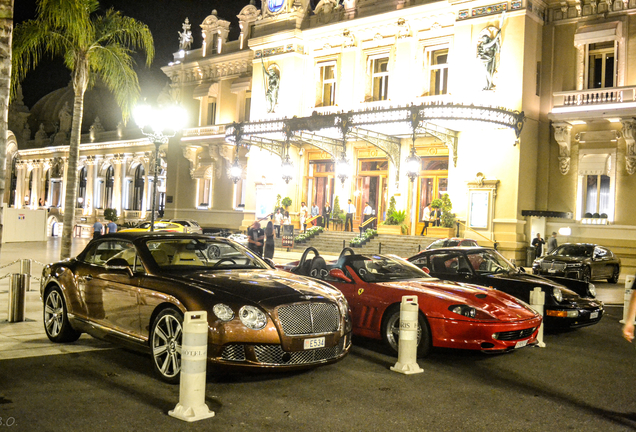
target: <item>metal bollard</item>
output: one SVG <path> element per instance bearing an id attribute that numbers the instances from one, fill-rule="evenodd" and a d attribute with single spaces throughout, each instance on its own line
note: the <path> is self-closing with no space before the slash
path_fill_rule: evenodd
<path id="1" fill-rule="evenodd" d="M 378 254 L 381 254 L 382 252 L 382 244 L 383 243 L 379 242 L 379 250 Z"/>
<path id="2" fill-rule="evenodd" d="M 544 315 L 545 294 L 540 287 L 535 287 L 530 293 L 530 306 L 535 310 L 543 317 Z M 546 347 L 546 345 L 543 341 L 544 324 L 542 320 L 537 336 L 538 346 L 541 347 Z"/>
<path id="3" fill-rule="evenodd" d="M 31 273 L 31 260 L 29 259 L 21 259 L 20 262 L 20 273 L 26 275 L 26 280 L 25 284 L 26 288 L 26 291 L 30 291 Z"/>
<path id="4" fill-rule="evenodd" d="M 619 322 L 625 325 L 629 309 L 629 306 L 631 299 L 634 281 L 636 277 L 635 275 L 627 275 L 625 281 L 624 305 L 623 314 L 623 318 Z"/>
<path id="5" fill-rule="evenodd" d="M 209 409 L 205 402 L 208 330 L 207 311 L 186 312 L 184 317 L 181 356 L 180 389 L 179 401 L 174 410 L 169 411 L 169 415 L 184 421 L 191 422 L 213 417 L 215 413 Z"/>
<path id="6" fill-rule="evenodd" d="M 390 368 L 393 371 L 404 374 L 412 374 L 421 373 L 424 371 L 419 366 L 417 362 L 417 350 L 418 342 L 417 338 L 418 328 L 418 318 L 419 310 L 417 296 L 403 296 L 400 308 L 400 324 L 398 354 L 398 360 L 396 364 Z"/>
<path id="7" fill-rule="evenodd" d="M 26 301 L 26 288 L 25 283 L 27 275 L 15 273 L 17 274 L 11 274 L 10 281 L 10 287 L 8 305 L 8 322 L 12 323 L 15 322 L 23 322 L 25 319 Z"/>

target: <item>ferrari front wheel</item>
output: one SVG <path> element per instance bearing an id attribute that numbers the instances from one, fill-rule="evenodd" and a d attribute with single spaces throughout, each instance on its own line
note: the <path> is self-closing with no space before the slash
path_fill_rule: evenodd
<path id="1" fill-rule="evenodd" d="M 383 340 L 387 346 L 394 354 L 398 353 L 400 322 L 400 305 L 392 305 L 385 313 L 382 321 L 381 330 Z M 424 357 L 429 353 L 432 347 L 431 334 L 426 318 L 421 312 L 419 312 L 418 323 L 418 347 L 417 351 L 418 357 Z"/>

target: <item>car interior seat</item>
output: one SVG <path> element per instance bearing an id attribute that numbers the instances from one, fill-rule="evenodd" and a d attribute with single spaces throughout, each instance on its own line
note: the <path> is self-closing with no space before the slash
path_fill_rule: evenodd
<path id="1" fill-rule="evenodd" d="M 151 253 L 155 261 L 159 266 L 163 266 L 171 264 L 167 252 L 161 249 L 156 249 L 151 251 Z"/>
<path id="2" fill-rule="evenodd" d="M 328 275 L 328 269 L 325 260 L 321 256 L 317 256 L 312 259 L 310 264 L 308 276 L 322 279 Z"/>
<path id="3" fill-rule="evenodd" d="M 191 251 L 184 250 L 177 253 L 173 259 L 172 265 L 182 265 L 199 266 L 203 266 L 202 262 L 196 254 L 195 252 Z"/>
<path id="4" fill-rule="evenodd" d="M 432 262 L 432 270 L 435 272 L 444 273 L 448 272 L 445 264 L 446 259 L 443 257 L 433 257 Z"/>

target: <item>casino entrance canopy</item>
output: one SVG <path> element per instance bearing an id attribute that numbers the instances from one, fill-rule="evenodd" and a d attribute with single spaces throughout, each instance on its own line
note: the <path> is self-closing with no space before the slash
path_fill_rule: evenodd
<path id="1" fill-rule="evenodd" d="M 431 135 L 444 142 L 452 153 L 455 166 L 457 161 L 457 141 L 459 132 L 478 129 L 485 131 L 506 128 L 514 130 L 517 140 L 523 127 L 525 117 L 523 112 L 514 111 L 499 107 L 453 104 L 423 104 L 325 114 L 315 113 L 307 117 L 297 117 L 240 123 L 234 123 L 226 128 L 226 143 L 241 146 L 256 146 L 276 154 L 284 158 L 290 146 L 311 145 L 329 154 L 334 160 L 344 155 L 347 141 L 363 141 L 382 149 L 400 173 L 400 139 Z"/>

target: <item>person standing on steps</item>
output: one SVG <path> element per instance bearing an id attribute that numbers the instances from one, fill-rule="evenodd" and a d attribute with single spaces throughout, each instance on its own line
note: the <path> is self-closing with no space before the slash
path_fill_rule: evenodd
<path id="1" fill-rule="evenodd" d="M 331 216 L 331 207 L 329 203 L 330 202 L 326 202 L 324 207 L 323 210 L 323 227 L 326 229 L 330 228 L 329 227 L 329 220 Z"/>
<path id="2" fill-rule="evenodd" d="M 422 230 L 420 235 L 423 236 L 427 235 L 427 231 L 431 218 L 431 203 L 428 203 L 424 209 L 422 218 L 424 223 L 424 226 Z"/>
<path id="3" fill-rule="evenodd" d="M 540 233 L 537 233 L 536 239 L 535 237 L 532 242 L 532 246 L 535 248 L 536 258 L 538 258 L 542 256 L 542 245 L 544 245 L 546 241 L 542 238 Z"/>
<path id="4" fill-rule="evenodd" d="M 353 217 L 356 211 L 355 207 L 352 203 L 351 199 L 349 199 L 348 202 L 346 209 L 345 227 L 344 230 L 347 231 L 353 231 Z M 349 229 L 347 229 L 347 226 L 349 226 Z"/>

